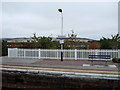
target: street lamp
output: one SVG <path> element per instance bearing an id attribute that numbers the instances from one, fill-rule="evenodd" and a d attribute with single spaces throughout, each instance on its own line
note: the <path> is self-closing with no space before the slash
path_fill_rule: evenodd
<path id="1" fill-rule="evenodd" d="M 64 37 L 63 36 L 63 13 L 62 9 L 58 9 L 58 10 L 61 14 L 61 37 Z M 63 46 L 64 40 L 62 38 L 60 39 L 61 49 L 61 61 L 63 61 Z"/>
<path id="2" fill-rule="evenodd" d="M 58 10 L 61 14 L 61 36 L 63 36 L 63 14 L 62 9 L 58 9 Z"/>

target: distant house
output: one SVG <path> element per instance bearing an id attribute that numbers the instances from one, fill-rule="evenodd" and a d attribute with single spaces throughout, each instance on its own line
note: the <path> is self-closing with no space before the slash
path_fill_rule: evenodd
<path id="1" fill-rule="evenodd" d="M 90 45 L 94 40 L 86 38 L 81 38 L 76 36 L 78 35 L 75 35 L 73 32 L 71 35 L 70 33 L 67 37 L 63 36 L 60 36 L 56 38 L 52 37 L 52 41 L 59 41 L 60 39 L 64 39 L 64 49 L 88 49 Z M 35 46 L 33 42 L 33 39 L 31 38 L 27 38 L 21 37 L 23 38 L 3 38 L 2 40 L 6 41 L 8 43 L 6 44 L 8 48 L 35 48 Z"/>
<path id="2" fill-rule="evenodd" d="M 55 39 L 60 39 L 58 40 L 63 39 L 64 39 L 64 47 L 70 49 L 88 49 L 90 44 L 92 43 L 90 42 L 96 41 L 91 39 L 85 38 L 81 38 L 76 36 L 78 35 L 74 34 L 73 30 L 72 33 L 73 34 L 68 34 L 68 37 L 60 37 L 60 36 Z"/>
<path id="3" fill-rule="evenodd" d="M 8 42 L 32 42 L 32 39 L 30 38 L 10 38 L 5 40 Z"/>
<path id="4" fill-rule="evenodd" d="M 32 43 L 30 42 L 32 42 L 32 38 L 25 38 L 21 37 L 23 38 L 3 38 L 2 40 L 6 41 L 8 49 L 9 48 L 16 48 L 25 47 L 26 46 L 27 48 L 28 44 L 30 47 Z"/>

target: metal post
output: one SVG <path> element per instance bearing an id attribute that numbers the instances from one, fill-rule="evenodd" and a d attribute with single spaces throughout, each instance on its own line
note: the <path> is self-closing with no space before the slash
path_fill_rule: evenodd
<path id="1" fill-rule="evenodd" d="M 61 42 L 61 61 L 63 61 L 63 44 Z"/>
<path id="2" fill-rule="evenodd" d="M 63 16 L 62 9 L 58 9 L 58 10 L 61 14 L 61 36 L 63 36 Z M 64 42 L 62 38 L 61 40 L 61 44 L 60 42 L 61 46 L 61 61 L 63 61 L 63 44 Z"/>
<path id="3" fill-rule="evenodd" d="M 61 13 L 61 36 L 63 36 L 63 13 Z"/>
<path id="4" fill-rule="evenodd" d="M 63 13 L 61 11 L 61 36 L 63 36 Z M 63 43 L 61 43 L 61 61 L 63 61 Z"/>

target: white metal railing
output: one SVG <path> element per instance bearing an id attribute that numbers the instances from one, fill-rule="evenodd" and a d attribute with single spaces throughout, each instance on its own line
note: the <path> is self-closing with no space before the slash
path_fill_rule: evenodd
<path id="1" fill-rule="evenodd" d="M 61 58 L 61 50 L 59 49 L 23 49 L 13 48 L 9 48 L 8 51 L 8 57 L 12 57 L 23 58 L 31 58 L 46 59 L 59 59 Z M 88 55 L 109 55 L 112 57 L 110 58 L 116 57 L 120 57 L 120 49 L 116 50 L 108 49 L 110 50 L 101 49 L 103 50 L 97 50 L 99 49 L 95 50 L 76 50 L 78 49 L 73 50 L 72 48 L 72 50 L 68 49 L 69 50 L 64 49 L 63 51 L 62 49 L 63 53 L 63 58 L 66 59 L 73 59 L 77 60 L 79 59 L 83 59 L 87 60 L 88 59 Z"/>

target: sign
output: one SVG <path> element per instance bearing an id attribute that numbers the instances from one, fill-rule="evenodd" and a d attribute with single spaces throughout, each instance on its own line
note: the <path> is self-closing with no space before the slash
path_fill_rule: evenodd
<path id="1" fill-rule="evenodd" d="M 63 36 L 59 36 L 55 39 L 62 39 L 60 40 L 64 39 L 67 39 L 69 37 Z"/>
<path id="2" fill-rule="evenodd" d="M 64 40 L 62 38 L 60 41 L 60 44 L 64 44 Z"/>

